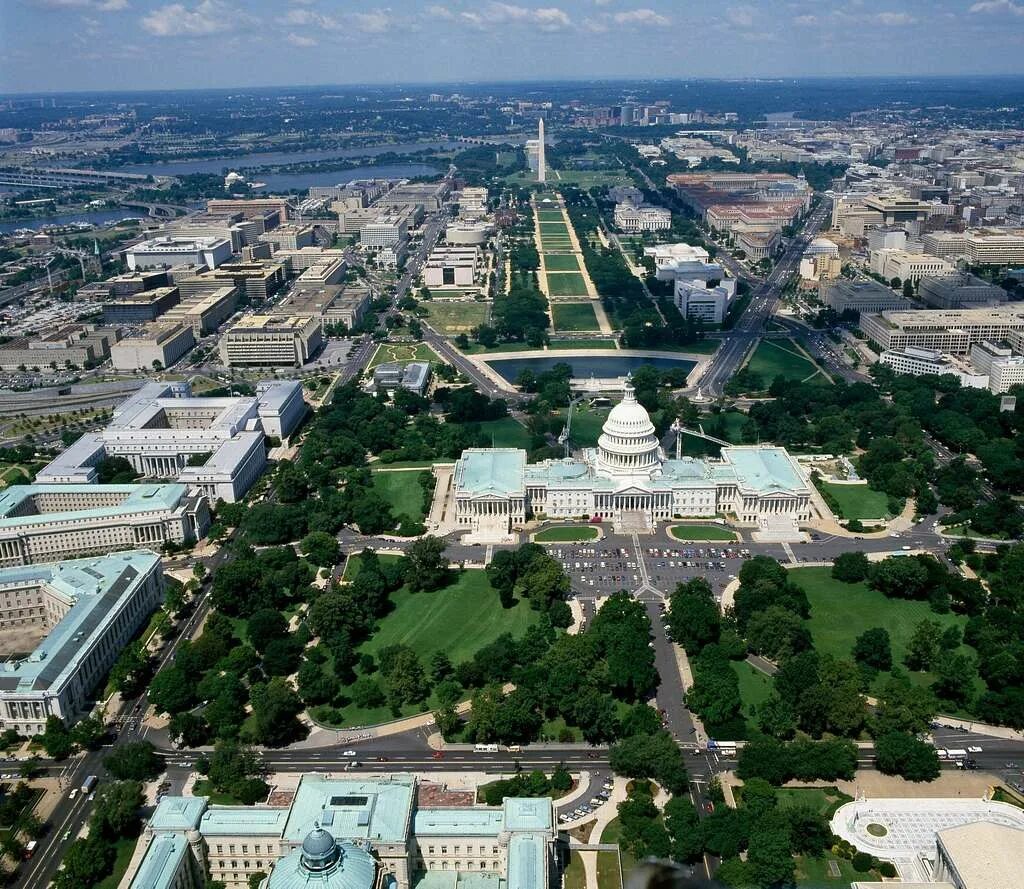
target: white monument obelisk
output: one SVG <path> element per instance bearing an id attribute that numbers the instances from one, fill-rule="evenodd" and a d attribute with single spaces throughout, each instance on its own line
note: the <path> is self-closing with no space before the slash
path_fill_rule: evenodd
<path id="1" fill-rule="evenodd" d="M 538 121 L 538 142 L 537 165 L 537 181 L 543 184 L 546 180 L 545 145 L 544 122 L 542 116 Z"/>

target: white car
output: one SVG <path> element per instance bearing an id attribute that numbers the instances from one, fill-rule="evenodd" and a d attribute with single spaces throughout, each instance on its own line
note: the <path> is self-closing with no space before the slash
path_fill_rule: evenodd
<path id="1" fill-rule="evenodd" d="M 982 753 L 984 749 L 980 746 L 968 746 L 967 749 L 968 752 L 973 754 Z"/>
<path id="2" fill-rule="evenodd" d="M 342 753 L 343 756 L 348 757 L 354 757 L 357 755 L 356 751 L 352 750 L 347 750 Z"/>

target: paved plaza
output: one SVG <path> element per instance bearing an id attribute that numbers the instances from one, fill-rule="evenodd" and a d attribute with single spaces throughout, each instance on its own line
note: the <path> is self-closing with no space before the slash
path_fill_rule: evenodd
<path id="1" fill-rule="evenodd" d="M 855 845 L 858 849 L 894 863 L 903 881 L 925 882 L 931 879 L 936 852 L 936 835 L 945 829 L 980 822 L 992 823 L 1021 830 L 1021 844 L 1024 844 L 1024 811 L 1007 803 L 980 799 L 931 798 L 927 799 L 885 799 L 859 800 L 845 804 L 837 810 L 831 822 L 832 832 Z"/>

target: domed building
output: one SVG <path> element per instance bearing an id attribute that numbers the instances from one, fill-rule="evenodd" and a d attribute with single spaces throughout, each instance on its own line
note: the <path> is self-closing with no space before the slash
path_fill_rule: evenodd
<path id="1" fill-rule="evenodd" d="M 278 861 L 269 876 L 261 885 L 261 889 L 303 889 L 307 887 L 319 887 L 323 889 L 373 889 L 376 881 L 377 863 L 368 851 L 350 842 L 339 841 L 319 823 L 315 823 L 313 829 L 307 834 L 300 847 Z"/>
<path id="2" fill-rule="evenodd" d="M 809 520 L 811 491 L 803 470 L 784 448 L 769 446 L 723 446 L 720 459 L 668 458 L 663 451 L 648 411 L 637 401 L 633 387 L 627 379 L 622 400 L 610 411 L 595 449 L 584 449 L 577 457 L 527 464 L 525 450 L 504 448 L 467 449 L 455 466 L 453 481 L 456 523 L 469 530 L 471 540 L 482 542 L 506 541 L 512 530 L 523 525 L 529 517 L 613 522 L 617 530 L 652 531 L 657 522 L 677 518 L 726 516 L 742 526 L 795 528 L 797 522 Z"/>

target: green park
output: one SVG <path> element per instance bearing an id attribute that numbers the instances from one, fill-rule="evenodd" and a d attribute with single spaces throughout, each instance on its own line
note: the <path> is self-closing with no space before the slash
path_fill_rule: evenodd
<path id="1" fill-rule="evenodd" d="M 705 541 L 724 542 L 733 542 L 737 540 L 736 533 L 726 528 L 715 525 L 684 525 L 674 525 L 669 528 L 670 535 L 675 539 L 680 541 L 701 542 Z"/>
<path id="2" fill-rule="evenodd" d="M 597 331 L 599 327 L 594 307 L 589 303 L 555 303 L 550 306 L 555 331 Z"/>
<path id="3" fill-rule="evenodd" d="M 582 542 L 596 540 L 600 535 L 600 528 L 590 525 L 567 525 L 563 526 L 556 526 L 547 528 L 535 534 L 533 540 L 539 543 L 555 543 Z"/>
<path id="4" fill-rule="evenodd" d="M 549 294 L 553 297 L 564 296 L 587 296 L 587 286 L 582 274 L 578 272 L 550 272 L 546 275 Z"/>

